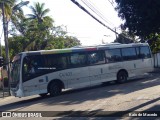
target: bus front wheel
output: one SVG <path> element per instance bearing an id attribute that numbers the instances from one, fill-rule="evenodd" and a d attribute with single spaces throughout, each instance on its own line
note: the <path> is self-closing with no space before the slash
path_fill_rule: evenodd
<path id="1" fill-rule="evenodd" d="M 56 96 L 61 94 L 62 90 L 62 89 L 59 83 L 57 82 L 52 82 L 49 87 L 49 90 L 50 96 Z"/>
<path id="2" fill-rule="evenodd" d="M 122 83 L 126 82 L 127 80 L 127 73 L 124 71 L 120 71 L 117 76 L 117 81 L 116 82 L 121 84 Z"/>

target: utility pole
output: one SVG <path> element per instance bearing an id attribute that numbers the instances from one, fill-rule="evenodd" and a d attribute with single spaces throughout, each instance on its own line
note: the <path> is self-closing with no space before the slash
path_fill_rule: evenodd
<path id="1" fill-rule="evenodd" d="M 0 56 L 2 56 L 2 40 L 3 30 L 2 28 L 2 33 L 0 37 Z"/>
<path id="2" fill-rule="evenodd" d="M 116 40 L 118 38 L 116 32 L 117 34 L 117 30 L 115 26 L 115 32 Z"/>

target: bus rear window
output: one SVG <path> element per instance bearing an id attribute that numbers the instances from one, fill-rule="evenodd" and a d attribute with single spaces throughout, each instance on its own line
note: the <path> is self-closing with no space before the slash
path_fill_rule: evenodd
<path id="1" fill-rule="evenodd" d="M 140 47 L 140 57 L 143 58 L 151 58 L 151 54 L 148 46 L 143 46 L 145 47 Z"/>

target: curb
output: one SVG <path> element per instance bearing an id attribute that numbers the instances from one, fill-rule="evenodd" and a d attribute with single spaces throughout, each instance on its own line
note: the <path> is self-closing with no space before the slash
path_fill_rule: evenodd
<path id="1" fill-rule="evenodd" d="M 160 73 L 160 68 L 153 68 L 155 69 L 151 72 L 149 73 Z"/>

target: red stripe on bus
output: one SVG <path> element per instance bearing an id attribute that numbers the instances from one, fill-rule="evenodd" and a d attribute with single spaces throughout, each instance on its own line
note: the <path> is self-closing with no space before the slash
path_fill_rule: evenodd
<path id="1" fill-rule="evenodd" d="M 98 49 L 96 48 L 88 48 L 85 50 L 89 51 L 93 51 Z"/>

